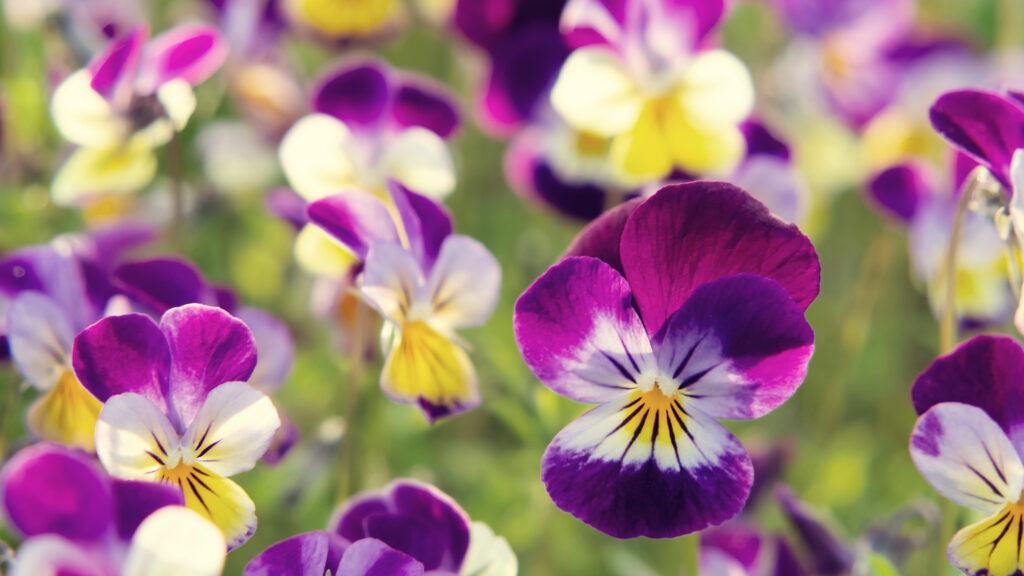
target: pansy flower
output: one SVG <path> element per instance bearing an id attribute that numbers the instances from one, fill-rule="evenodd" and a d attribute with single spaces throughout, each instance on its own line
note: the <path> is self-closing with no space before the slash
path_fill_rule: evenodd
<path id="1" fill-rule="evenodd" d="M 248 564 L 244 576 L 270 576 L 285 573 L 300 576 L 323 576 L 328 573 L 349 576 L 420 576 L 424 573 L 439 576 L 516 576 L 517 560 L 505 540 L 497 536 L 483 523 L 473 522 L 455 501 L 435 487 L 412 480 L 397 480 L 381 491 L 357 495 L 345 503 L 336 511 L 327 531 L 316 531 L 299 535 L 271 546 Z"/>
<path id="2" fill-rule="evenodd" d="M 516 339 L 526 363 L 549 389 L 580 402 L 600 404 L 558 433 L 543 457 L 542 478 L 553 500 L 561 508 L 603 532 L 616 537 L 674 537 L 722 523 L 740 512 L 751 488 L 753 473 L 750 458 L 738 440 L 717 422 L 717 418 L 750 419 L 763 416 L 790 397 L 803 380 L 813 348 L 813 333 L 803 314 L 818 292 L 820 269 L 812 243 L 793 225 L 784 224 L 744 191 L 724 183 L 698 182 L 666 187 L 645 202 L 632 201 L 604 215 L 589 226 L 569 249 L 568 257 L 548 270 L 517 301 L 514 318 Z"/>
<path id="3" fill-rule="evenodd" d="M 1024 361 L 1024 350 L 1014 339 L 1004 336 L 978 336 L 961 345 L 951 353 L 936 360 L 917 378 L 912 389 L 912 399 L 919 416 L 914 428 L 910 444 L 911 457 L 921 474 L 940 494 L 987 517 L 958 531 L 948 546 L 948 559 L 966 574 L 974 576 L 1012 576 L 1024 570 L 1021 542 L 1024 537 L 1024 466 L 1021 455 L 1024 451 L 1024 432 L 1021 408 L 1024 404 L 1024 382 L 1020 376 Z"/>
<path id="4" fill-rule="evenodd" d="M 279 148 L 281 166 L 292 188 L 308 202 L 348 190 L 359 190 L 386 196 L 389 180 L 395 180 L 410 189 L 435 199 L 446 197 L 456 187 L 454 166 L 446 141 L 459 127 L 459 118 L 454 97 L 443 87 L 421 76 L 392 69 L 383 61 L 362 57 L 349 60 L 322 78 L 312 97 L 313 113 L 299 120 L 286 134 Z M 312 273 L 333 278 L 346 273 L 353 263 L 352 257 L 340 249 L 313 226 L 300 230 L 295 249 L 298 261 Z"/>
<path id="5" fill-rule="evenodd" d="M 307 30 L 328 41 L 344 43 L 364 42 L 384 38 L 400 29 L 408 17 L 406 4 L 400 0 L 352 0 L 341 3 L 330 0 L 281 0 L 280 5 L 284 14 L 296 29 Z"/>
<path id="6" fill-rule="evenodd" d="M 166 143 L 185 126 L 196 105 L 192 87 L 204 81 L 218 69 L 226 57 L 227 45 L 215 28 L 200 24 L 180 26 L 148 41 L 148 29 L 140 26 L 114 40 L 83 69 L 72 74 L 57 87 L 51 103 L 51 114 L 57 128 L 64 137 L 78 147 L 57 173 L 51 187 L 54 203 L 73 206 L 90 197 L 132 193 L 146 186 L 156 176 L 157 160 L 154 149 Z"/>
<path id="7" fill-rule="evenodd" d="M 246 383 L 256 364 L 256 349 L 251 332 L 244 324 L 221 309 L 193 303 L 166 311 L 158 324 L 145 315 L 135 314 L 107 317 L 80 333 L 74 342 L 73 365 L 80 382 L 103 404 L 96 427 L 96 451 L 106 470 L 116 478 L 170 483 L 182 490 L 187 506 L 215 523 L 225 535 L 230 549 L 243 544 L 256 529 L 255 507 L 245 491 L 228 477 L 251 469 L 267 449 L 281 422 L 270 398 Z"/>
<path id="8" fill-rule="evenodd" d="M 731 524 L 701 533 L 700 566 L 700 574 L 735 576 L 807 576 L 808 572 L 802 566 L 790 547 L 782 537 L 763 535 L 745 525 Z"/>
<path id="9" fill-rule="evenodd" d="M 743 156 L 744 142 L 738 125 L 750 114 L 754 101 L 753 84 L 748 70 L 736 57 L 722 49 L 706 49 L 708 37 L 725 14 L 725 1 L 685 2 L 670 0 L 627 0 L 619 3 L 600 0 L 569 0 L 562 17 L 562 29 L 569 43 L 576 47 L 565 62 L 553 88 L 551 100 L 556 111 L 577 131 L 612 139 L 611 150 L 612 160 L 628 174 L 653 178 L 668 176 L 675 168 L 693 174 L 725 174 L 732 170 Z"/>
<path id="10" fill-rule="evenodd" d="M 181 492 L 169 486 L 112 479 L 82 453 L 51 444 L 38 444 L 20 451 L 0 470 L 0 497 L 6 517 L 13 528 L 25 538 L 18 550 L 10 573 L 14 576 L 73 574 L 77 576 L 158 576 L 168 574 L 187 576 L 216 576 L 222 573 L 227 545 L 220 531 L 200 515 L 184 507 Z"/>
<path id="11" fill-rule="evenodd" d="M 477 375 L 456 330 L 483 324 L 496 308 L 502 272 L 494 256 L 480 243 L 466 236 L 452 234 L 452 221 L 444 208 L 431 200 L 393 185 L 391 197 L 398 219 L 393 216 L 388 203 L 368 193 L 348 192 L 313 202 L 308 209 L 309 219 L 364 263 L 355 285 L 361 296 L 385 319 L 381 339 L 386 358 L 380 380 L 382 390 L 398 402 L 417 404 L 431 421 L 473 408 L 479 403 Z"/>

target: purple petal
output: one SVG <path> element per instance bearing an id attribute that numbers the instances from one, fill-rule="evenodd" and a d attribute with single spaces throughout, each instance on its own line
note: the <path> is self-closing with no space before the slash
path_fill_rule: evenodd
<path id="1" fill-rule="evenodd" d="M 353 190 L 321 199 L 308 205 L 307 214 L 310 221 L 321 228 L 350 250 L 361 260 L 365 260 L 371 246 L 378 242 L 385 241 L 399 242 L 399 236 L 391 213 L 384 202 L 372 194 Z"/>
<path id="2" fill-rule="evenodd" d="M 773 156 L 788 161 L 791 157 L 790 148 L 774 134 L 769 129 L 764 123 L 756 120 L 750 120 L 741 125 L 747 144 L 747 157 L 762 155 Z"/>
<path id="3" fill-rule="evenodd" d="M 300 437 L 300 431 L 293 421 L 285 416 L 278 407 L 278 413 L 281 420 L 281 424 L 274 436 L 269 447 L 262 457 L 262 462 L 269 466 L 276 466 L 288 455 L 298 442 Z"/>
<path id="4" fill-rule="evenodd" d="M 1015 150 L 1024 147 L 1024 111 L 996 94 L 973 90 L 966 90 L 943 94 L 930 109 L 930 118 L 935 129 L 945 138 L 991 170 L 1007 189 L 1012 189 L 1009 173 L 1010 163 Z"/>
<path id="5" fill-rule="evenodd" d="M 392 484 L 390 493 L 394 508 L 398 515 L 414 518 L 420 524 L 426 527 L 431 537 L 438 545 L 431 553 L 429 560 L 412 552 L 417 549 L 422 550 L 424 545 L 409 543 L 415 548 L 406 550 L 374 534 L 372 519 L 368 519 L 367 526 L 369 535 L 383 540 L 394 547 L 410 554 L 423 563 L 428 570 L 438 569 L 456 571 L 461 565 L 469 546 L 469 527 L 470 521 L 467 515 L 452 498 L 430 485 L 408 480 L 400 480 Z"/>
<path id="6" fill-rule="evenodd" d="M 974 169 L 980 165 L 976 160 L 961 151 L 957 150 L 954 155 L 953 166 L 953 191 L 958 196 L 964 184 Z"/>
<path id="7" fill-rule="evenodd" d="M 643 199 L 634 199 L 607 211 L 583 229 L 569 247 L 563 257 L 584 256 L 589 256 L 597 258 L 603 261 L 620 273 L 624 273 L 620 250 L 622 236 L 627 223 L 635 210 L 643 203 Z"/>
<path id="8" fill-rule="evenodd" d="M 88 68 L 92 78 L 90 86 L 108 101 L 117 101 L 123 105 L 130 97 L 144 46 L 149 34 L 148 29 L 144 26 L 136 26 L 127 34 L 114 40 L 99 54 L 90 61 Z"/>
<path id="9" fill-rule="evenodd" d="M 245 324 L 219 308 L 196 304 L 191 304 L 169 310 L 161 319 L 160 329 L 166 336 L 172 360 L 170 382 L 170 402 L 178 417 L 177 423 L 187 426 L 203 404 L 209 392 L 223 383 L 236 381 L 246 382 L 254 370 L 257 360 L 256 345 L 251 332 Z"/>
<path id="10" fill-rule="evenodd" d="M 277 188 L 269 193 L 266 199 L 266 209 L 272 214 L 291 224 L 296 231 L 300 230 L 307 224 L 308 220 L 306 216 L 307 202 L 292 190 L 288 188 Z"/>
<path id="11" fill-rule="evenodd" d="M 751 419 L 763 416 L 787 400 L 803 382 L 813 349 L 814 335 L 800 308 L 777 281 L 754 275 L 742 274 L 724 278 L 699 286 L 679 311 L 668 319 L 658 352 L 659 365 L 677 374 L 685 397 L 692 394 L 694 406 L 714 418 Z"/>
<path id="12" fill-rule="evenodd" d="M 818 294 L 820 279 L 820 266 L 814 247 L 795 225 L 785 223 L 770 214 L 767 208 L 741 189 L 725 183 L 695 182 L 665 187 L 637 208 L 623 230 L 621 249 L 625 275 L 634 291 L 634 297 L 649 335 L 657 334 L 668 317 L 680 307 L 697 287 L 712 280 L 739 273 L 752 273 L 776 280 L 786 289 L 801 308 L 806 309 Z"/>
<path id="13" fill-rule="evenodd" d="M 423 564 L 426 570 L 432 570 L 439 567 L 445 550 L 440 536 L 433 531 L 430 526 L 413 517 L 397 514 L 376 514 L 367 518 L 365 522 L 368 536 L 380 540 L 393 549 L 408 555 Z"/>
<path id="14" fill-rule="evenodd" d="M 654 538 L 672 538 L 720 524 L 738 514 L 743 509 L 753 478 L 752 464 L 740 443 L 714 420 L 692 408 L 671 419 L 665 410 L 649 410 L 639 417 L 628 397 L 603 405 L 583 415 L 560 432 L 546 450 L 542 463 L 542 479 L 552 499 L 558 507 L 606 534 L 619 538 L 643 536 Z"/>
<path id="15" fill-rule="evenodd" d="M 314 531 L 298 535 L 270 546 L 247 564 L 243 572 L 244 576 L 324 576 L 328 569 L 333 569 L 336 565 L 328 565 L 330 535 L 324 531 Z"/>
<path id="16" fill-rule="evenodd" d="M 825 526 L 814 511 L 796 497 L 792 490 L 785 486 L 780 486 L 776 491 L 776 496 L 780 503 L 784 512 L 809 552 L 815 574 L 847 574 L 853 569 L 856 557 L 853 551 Z"/>
<path id="17" fill-rule="evenodd" d="M 402 222 L 413 253 L 417 255 L 424 273 L 428 275 L 439 254 L 444 240 L 452 234 L 453 226 L 450 212 L 441 204 L 409 190 L 393 179 L 388 185 L 396 209 Z"/>
<path id="18" fill-rule="evenodd" d="M 22 291 L 35 290 L 42 292 L 58 305 L 65 314 L 74 329 L 79 330 L 93 321 L 100 314 L 90 299 L 83 268 L 78 260 L 49 245 L 40 245 L 17 250 L 0 261 L 0 294 L 12 298 Z"/>
<path id="19" fill-rule="evenodd" d="M 585 183 L 569 183 L 560 178 L 548 162 L 543 162 L 536 165 L 532 173 L 532 186 L 538 196 L 550 205 L 568 216 L 587 221 L 597 218 L 609 203 L 609 190 L 595 184 Z M 636 193 L 625 195 L 627 200 L 635 199 Z"/>
<path id="20" fill-rule="evenodd" d="M 328 74 L 314 91 L 312 107 L 314 112 L 319 112 L 331 115 L 352 128 L 365 128 L 379 124 L 389 104 L 391 89 L 388 76 L 389 72 L 387 65 L 379 61 L 370 59 L 348 63 Z"/>
<path id="21" fill-rule="evenodd" d="M 632 305 L 632 293 L 624 278 L 607 264 L 595 258 L 580 257 L 568 259 L 552 267 L 526 290 L 516 303 L 514 317 L 516 341 L 527 364 L 542 383 L 557 393 L 581 402 L 605 402 L 622 394 L 650 362 L 651 348 L 643 326 Z"/>
<path id="22" fill-rule="evenodd" d="M 956 402 L 975 406 L 985 411 L 1019 447 L 1024 439 L 1024 383 L 1020 367 L 1024 366 L 1024 351 L 1015 339 L 1004 336 L 981 335 L 965 342 L 949 354 L 936 359 L 916 380 L 911 391 L 911 395 L 915 410 L 920 414 L 939 403 Z"/>
<path id="23" fill-rule="evenodd" d="M 18 452 L 4 467 L 0 475 L 0 491 L 7 517 L 13 526 L 28 537 L 44 534 L 56 534 L 72 540 L 95 541 L 105 536 L 112 523 L 112 495 L 109 480 L 98 466 L 82 453 L 52 444 L 38 444 Z"/>
<path id="24" fill-rule="evenodd" d="M 171 367 L 171 356 L 167 341 L 157 325 L 148 317 L 139 313 L 105 318 L 86 329 L 75 338 L 72 355 L 75 374 L 86 389 L 102 402 L 117 394 L 132 392 L 143 395 L 164 411 L 168 410 L 166 395 Z"/>
<path id="25" fill-rule="evenodd" d="M 36 269 L 36 260 L 40 258 L 46 258 L 53 252 L 47 247 L 33 247 L 20 250 L 7 256 L 0 261 L 0 294 L 12 298 L 22 291 L 45 291 L 42 280 Z"/>
<path id="26" fill-rule="evenodd" d="M 389 512 L 389 502 L 381 495 L 374 493 L 361 495 L 349 499 L 336 513 L 330 524 L 330 531 L 350 541 L 355 541 L 366 537 L 365 524 L 366 519 L 372 515 L 385 513 Z"/>
<path id="27" fill-rule="evenodd" d="M 556 21 L 539 21 L 519 28 L 503 37 L 492 48 L 490 73 L 479 108 L 490 125 L 509 128 L 536 117 L 546 104 L 550 89 L 569 52 L 559 32 Z"/>
<path id="28" fill-rule="evenodd" d="M 571 46 L 577 48 L 590 45 L 601 44 L 612 46 L 617 45 L 625 28 L 630 4 L 629 0 L 570 0 L 566 4 L 561 21 L 561 29 L 567 43 Z"/>
<path id="29" fill-rule="evenodd" d="M 872 178 L 868 186 L 870 197 L 883 213 L 905 224 L 913 220 L 923 202 L 935 196 L 937 187 L 934 177 L 925 165 L 911 162 L 886 169 Z"/>
<path id="30" fill-rule="evenodd" d="M 763 547 L 763 539 L 758 532 L 740 523 L 731 523 L 722 527 L 706 531 L 700 535 L 702 554 L 705 550 L 713 549 L 723 552 L 743 566 L 748 571 L 753 571 Z"/>
<path id="31" fill-rule="evenodd" d="M 481 47 L 489 47 L 494 40 L 513 20 L 517 6 L 517 0 L 494 0 L 487 2 L 461 1 L 456 3 L 453 19 L 453 23 L 458 31 L 468 40 Z"/>
<path id="32" fill-rule="evenodd" d="M 288 326 L 267 311 L 250 307 L 242 307 L 235 312 L 236 316 L 246 324 L 251 331 L 256 345 L 258 357 L 257 365 L 248 382 L 262 391 L 269 393 L 274 391 L 284 384 L 291 372 L 295 357 L 295 345 Z"/>
<path id="33" fill-rule="evenodd" d="M 179 26 L 156 37 L 146 47 L 140 81 L 147 88 L 154 89 L 171 80 L 180 79 L 192 86 L 198 85 L 214 74 L 226 60 L 229 48 L 228 43 L 216 27 L 205 24 L 192 24 Z"/>
<path id="34" fill-rule="evenodd" d="M 776 553 L 774 570 L 771 572 L 771 576 L 809 576 L 809 574 L 800 562 L 790 546 L 783 537 L 776 537 L 775 540 Z"/>
<path id="35" fill-rule="evenodd" d="M 163 507 L 172 505 L 185 506 L 185 501 L 181 490 L 169 484 L 140 481 L 130 481 L 113 479 L 113 500 L 117 530 L 122 540 L 129 541 L 142 521 L 153 512 Z"/>
<path id="36" fill-rule="evenodd" d="M 455 97 L 447 88 L 425 77 L 405 73 L 400 80 L 394 97 L 392 114 L 397 125 L 403 128 L 412 127 L 423 127 L 435 133 L 443 139 L 449 139 L 459 127 L 460 119 Z"/>
<path id="37" fill-rule="evenodd" d="M 338 567 L 337 574 L 348 576 L 421 576 L 425 573 L 423 565 L 411 557 L 401 552 L 394 550 L 378 540 L 368 538 L 354 543 L 346 550 Z"/>
<path id="38" fill-rule="evenodd" d="M 215 298 L 198 269 L 190 263 L 181 259 L 161 258 L 123 264 L 114 270 L 114 276 L 122 292 L 152 309 L 155 314 L 160 315 L 172 308 L 192 303 L 212 304 Z"/>

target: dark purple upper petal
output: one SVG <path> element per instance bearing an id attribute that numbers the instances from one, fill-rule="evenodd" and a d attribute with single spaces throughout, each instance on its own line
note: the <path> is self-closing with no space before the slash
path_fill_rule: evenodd
<path id="1" fill-rule="evenodd" d="M 487 47 L 512 23 L 517 8 L 518 0 L 496 0 L 485 2 L 481 2 L 474 0 L 458 0 L 453 15 L 453 22 L 456 28 L 465 38 L 481 47 Z"/>
<path id="2" fill-rule="evenodd" d="M 624 203 L 607 211 L 584 228 L 568 248 L 563 258 L 578 256 L 589 256 L 597 258 L 607 263 L 620 273 L 624 274 L 620 248 L 623 232 L 629 219 L 637 208 L 643 203 L 643 199 L 638 198 Z"/>
<path id="3" fill-rule="evenodd" d="M 352 190 L 324 198 L 311 203 L 306 207 L 309 221 L 318 226 L 351 251 L 361 260 L 365 260 L 370 248 L 377 242 L 384 241 L 398 242 L 399 237 L 394 220 L 386 204 L 379 198 L 367 192 Z"/>
<path id="4" fill-rule="evenodd" d="M 197 268 L 185 260 L 170 258 L 160 258 L 124 264 L 115 269 L 114 276 L 122 293 L 148 306 L 156 315 L 161 315 L 169 309 L 191 303 L 214 304 L 214 296 Z"/>
<path id="5" fill-rule="evenodd" d="M 314 111 L 330 115 L 336 118 L 352 128 L 364 128 L 376 125 L 380 122 L 390 103 L 391 91 L 389 76 L 389 68 L 382 61 L 364 59 L 347 63 L 327 74 L 314 91 L 312 107 Z"/>
<path id="6" fill-rule="evenodd" d="M 300 196 L 292 190 L 288 188 L 277 188 L 269 193 L 266 199 L 266 209 L 271 213 L 289 223 L 298 231 L 305 226 L 308 221 L 306 214 L 307 202 Z"/>
<path id="7" fill-rule="evenodd" d="M 972 405 L 983 409 L 995 422 L 999 424 L 1020 450 L 1024 439 L 1024 351 L 1015 339 L 1004 336 L 982 335 L 965 342 L 949 354 L 938 358 L 917 378 L 911 391 L 912 400 L 917 414 L 922 414 L 937 403 L 954 402 Z"/>
<path id="8" fill-rule="evenodd" d="M 741 523 L 737 522 L 703 532 L 700 536 L 702 550 L 712 548 L 720 551 L 732 558 L 748 570 L 753 570 L 763 547 L 763 539 L 757 531 Z"/>
<path id="9" fill-rule="evenodd" d="M 760 275 L 778 281 L 802 309 L 806 309 L 819 293 L 820 267 L 814 247 L 795 225 L 785 223 L 770 214 L 767 208 L 744 191 L 730 184 L 709 182 L 695 182 L 665 187 L 637 208 L 624 227 L 621 243 L 621 260 L 642 318 L 649 334 L 657 334 L 668 317 L 680 308 L 693 291 L 702 284 L 733 274 L 748 273 Z"/>
<path id="10" fill-rule="evenodd" d="M 115 479 L 112 481 L 113 491 L 113 501 L 117 531 L 122 540 L 129 541 L 142 521 L 153 512 L 163 507 L 174 505 L 185 506 L 184 496 L 181 490 L 169 484 L 140 481 L 130 481 Z"/>
<path id="11" fill-rule="evenodd" d="M 135 81 L 144 45 L 148 37 L 148 29 L 144 26 L 138 26 L 123 36 L 115 39 L 99 54 L 90 61 L 88 68 L 92 77 L 90 85 L 99 94 L 109 101 L 125 99 L 129 97 L 132 86 Z"/>
<path id="12" fill-rule="evenodd" d="M 801 539 L 809 554 L 815 574 L 847 574 L 853 569 L 856 559 L 855 553 L 820 520 L 815 512 L 806 504 L 798 499 L 794 493 L 787 486 L 779 486 L 775 493 L 785 514 Z"/>
<path id="13" fill-rule="evenodd" d="M 314 531 L 298 535 L 270 546 L 247 564 L 243 572 L 244 576 L 324 576 L 328 569 L 333 570 L 338 563 L 329 564 L 330 534 L 324 531 Z"/>
<path id="14" fill-rule="evenodd" d="M 1024 148 L 1024 110 L 996 94 L 974 90 L 966 90 L 943 94 L 930 109 L 930 118 L 935 129 L 948 140 L 991 170 L 993 174 L 1008 190 L 1012 190 L 1009 172 L 1012 156 L 1017 149 Z"/>
<path id="15" fill-rule="evenodd" d="M 759 155 L 767 155 L 777 157 L 784 160 L 789 160 L 791 156 L 790 148 L 772 132 L 763 122 L 755 120 L 749 120 L 741 126 L 747 145 L 747 157 Z"/>
<path id="16" fill-rule="evenodd" d="M 516 29 L 505 36 L 491 48 L 490 72 L 481 108 L 494 122 L 489 123 L 517 124 L 534 118 L 545 104 L 551 87 L 569 52 L 555 22 L 542 21 Z"/>
<path id="17" fill-rule="evenodd" d="M 870 197 L 885 214 L 905 224 L 913 220 L 918 209 L 924 201 L 935 196 L 937 189 L 934 177 L 926 165 L 914 162 L 910 162 L 885 169 L 873 177 L 868 186 Z"/>
<path id="18" fill-rule="evenodd" d="M 371 538 L 367 538 L 353 544 L 346 549 L 336 572 L 337 574 L 347 576 L 421 576 L 425 573 L 423 565 L 412 557 L 391 548 L 383 542 Z"/>
<path id="19" fill-rule="evenodd" d="M 337 512 L 331 523 L 331 531 L 348 540 L 355 541 L 366 537 L 365 521 L 370 515 L 388 513 L 390 505 L 384 496 L 374 493 L 355 496 L 348 500 Z"/>
<path id="20" fill-rule="evenodd" d="M 394 97 L 392 113 L 394 122 L 401 128 L 420 127 L 428 129 L 444 139 L 450 138 L 459 127 L 460 119 L 455 96 L 445 87 L 424 77 L 407 73 L 401 75 Z"/>
<path id="21" fill-rule="evenodd" d="M 389 184 L 392 199 L 403 225 L 413 253 L 417 258 L 425 275 L 428 275 L 440 252 L 441 246 L 446 238 L 451 235 L 453 228 L 451 213 L 441 204 L 409 190 L 393 179 Z"/>
<path id="22" fill-rule="evenodd" d="M 166 339 L 158 326 L 147 316 L 139 313 L 105 318 L 86 329 L 75 338 L 72 355 L 75 374 L 86 389 L 102 402 L 114 395 L 131 392 L 143 395 L 163 410 L 167 410 L 167 393 L 171 368 L 171 355 Z"/>
<path id="23" fill-rule="evenodd" d="M 7 518 L 18 531 L 29 537 L 44 534 L 56 534 L 71 540 L 94 541 L 104 537 L 110 528 L 113 520 L 112 494 L 109 480 L 97 464 L 80 452 L 52 444 L 37 444 L 19 452 L 0 470 L 0 493 Z"/>

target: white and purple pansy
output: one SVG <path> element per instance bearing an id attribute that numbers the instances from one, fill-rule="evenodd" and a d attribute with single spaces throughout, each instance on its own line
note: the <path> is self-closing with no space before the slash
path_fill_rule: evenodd
<path id="1" fill-rule="evenodd" d="M 11 574 L 15 576 L 73 575 L 78 576 L 217 576 L 222 573 L 227 547 L 222 533 L 206 519 L 185 507 L 181 492 L 171 486 L 113 479 L 82 453 L 56 445 L 43 443 L 21 450 L 0 470 L 0 498 L 8 523 L 25 538 L 17 551 Z"/>
<path id="2" fill-rule="evenodd" d="M 819 292 L 820 266 L 811 242 L 793 225 L 786 225 L 741 189 L 725 183 L 698 182 L 666 187 L 646 201 L 628 202 L 592 223 L 569 249 L 568 258 L 550 268 L 520 298 L 515 307 L 515 335 L 525 361 L 547 388 L 577 401 L 600 404 L 561 431 L 545 452 L 541 476 L 556 505 L 605 533 L 618 537 L 675 537 L 721 523 L 741 512 L 754 479 L 750 458 L 739 442 L 715 418 L 750 419 L 763 416 L 788 399 L 803 381 L 813 348 L 813 333 L 803 313 Z"/>
<path id="3" fill-rule="evenodd" d="M 497 536 L 484 524 L 472 521 L 454 500 L 433 486 L 412 480 L 397 480 L 381 491 L 357 495 L 341 506 L 336 512 L 327 531 L 315 531 L 299 535 L 271 546 L 248 564 L 244 576 L 276 576 L 284 573 L 299 576 L 323 576 L 328 573 L 349 576 L 420 576 L 424 574 L 439 576 L 516 576 L 517 561 L 506 541 Z"/>
<path id="4" fill-rule="evenodd" d="M 74 342 L 73 363 L 76 375 L 88 391 L 104 404 L 96 426 L 96 452 L 107 471 L 116 478 L 170 483 L 183 492 L 187 506 L 214 523 L 224 534 L 230 549 L 243 544 L 257 528 L 254 504 L 242 488 L 227 478 L 252 468 L 268 448 L 281 422 L 270 398 L 246 383 L 257 363 L 256 346 L 249 328 L 223 310 L 195 303 L 167 310 L 158 324 L 145 315 L 135 314 L 107 317 L 80 333 Z"/>
<path id="5" fill-rule="evenodd" d="M 1024 361 L 1024 349 L 1011 337 L 986 335 L 973 338 L 945 356 L 939 358 L 917 378 L 912 389 L 913 404 L 919 416 L 910 441 L 911 456 L 922 475 L 939 493 L 959 504 L 988 516 L 984 519 L 961 529 L 949 543 L 948 559 L 966 574 L 974 576 L 1012 576 L 1024 572 L 1024 554 L 1021 543 L 1024 536 L 1024 474 L 1024 381 L 1020 376 Z"/>
<path id="6" fill-rule="evenodd" d="M 55 90 L 51 104 L 51 113 L 56 127 L 65 138 L 79 147 L 68 159 L 54 178 L 51 190 L 54 203 L 74 206 L 98 195 L 133 193 L 145 186 L 156 176 L 157 160 L 153 150 L 167 142 L 185 127 L 196 106 L 192 88 L 212 75 L 226 59 L 227 45 L 216 28 L 201 23 L 178 26 L 150 40 L 148 30 L 142 25 L 115 39 L 83 69 L 69 76 Z"/>
<path id="7" fill-rule="evenodd" d="M 494 311 L 500 291 L 501 269 L 493 255 L 480 243 L 466 236 L 452 234 L 452 220 L 443 206 L 393 184 L 391 198 L 397 219 L 388 203 L 369 193 L 349 192 L 313 202 L 308 209 L 309 219 L 364 264 L 355 289 L 385 320 L 380 340 L 386 357 L 380 381 L 382 389 L 396 401 L 418 405 L 430 422 L 476 407 L 480 401 L 475 371 L 456 330 L 484 324 Z"/>

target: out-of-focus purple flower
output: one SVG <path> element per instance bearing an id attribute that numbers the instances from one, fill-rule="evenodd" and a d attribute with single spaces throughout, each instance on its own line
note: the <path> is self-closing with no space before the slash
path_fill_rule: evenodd
<path id="1" fill-rule="evenodd" d="M 853 549 L 824 524 L 815 511 L 796 497 L 792 490 L 785 486 L 780 486 L 775 489 L 775 494 L 785 514 L 802 541 L 811 561 L 813 573 L 825 575 L 851 573 L 857 558 Z"/>
<path id="2" fill-rule="evenodd" d="M 717 525 L 740 513 L 753 481 L 752 463 L 743 447 L 715 418 L 750 419 L 765 415 L 790 397 L 802 382 L 813 347 L 813 334 L 803 314 L 818 292 L 820 269 L 812 244 L 797 228 L 771 216 L 766 208 L 737 187 L 722 183 L 697 182 L 666 187 L 645 202 L 633 201 L 608 212 L 585 229 L 562 262 L 552 267 L 521 296 L 515 307 L 515 335 L 524 359 L 541 381 L 553 391 L 581 402 L 600 404 L 562 430 L 546 450 L 541 475 L 555 504 L 596 528 L 615 537 L 673 537 Z"/>
<path id="3" fill-rule="evenodd" d="M 73 574 L 87 576 L 142 576 L 172 573 L 187 576 L 215 576 L 221 574 L 227 545 L 219 530 L 199 515 L 183 507 L 184 500 L 179 490 L 171 486 L 111 479 L 91 460 L 82 453 L 51 444 L 38 444 L 18 452 L 0 471 L 0 497 L 6 517 L 12 526 L 26 538 L 18 550 L 12 572 L 13 576 L 37 576 L 41 574 Z"/>
<path id="4" fill-rule="evenodd" d="M 267 450 L 281 422 L 270 398 L 246 383 L 256 365 L 256 345 L 247 325 L 220 309 L 195 303 L 167 310 L 158 324 L 145 315 L 135 314 L 106 317 L 76 336 L 72 355 L 75 374 L 89 392 L 104 404 L 96 424 L 96 451 L 107 472 L 117 478 L 174 484 L 183 492 L 187 506 L 212 521 L 224 534 L 231 549 L 247 541 L 256 528 L 255 506 L 242 488 L 227 478 L 252 468 Z"/>
<path id="5" fill-rule="evenodd" d="M 701 555 L 700 560 L 701 574 L 736 576 L 807 576 L 808 572 L 803 568 L 784 539 L 780 537 L 767 537 L 744 525 L 732 524 L 709 530 L 701 534 Z"/>
<path id="6" fill-rule="evenodd" d="M 467 576 L 479 574 L 490 576 L 514 576 L 517 568 L 516 559 L 504 539 L 498 538 L 483 524 L 470 522 L 468 515 L 448 496 L 432 486 L 411 480 L 397 480 L 381 491 L 357 495 L 341 506 L 334 516 L 327 531 L 317 531 L 299 535 L 272 546 L 255 558 L 245 569 L 244 576 L 272 576 L 282 574 L 301 576 L 323 576 L 328 572 L 350 576 L 419 576 L 425 573 L 440 576 Z"/>

